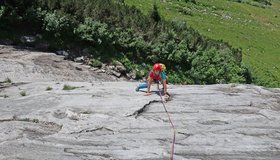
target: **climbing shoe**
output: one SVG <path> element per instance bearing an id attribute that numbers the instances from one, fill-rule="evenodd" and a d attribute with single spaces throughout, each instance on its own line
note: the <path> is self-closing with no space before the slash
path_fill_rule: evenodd
<path id="1" fill-rule="evenodd" d="M 139 90 L 139 86 L 137 86 L 135 90 L 136 90 L 137 93 Z"/>

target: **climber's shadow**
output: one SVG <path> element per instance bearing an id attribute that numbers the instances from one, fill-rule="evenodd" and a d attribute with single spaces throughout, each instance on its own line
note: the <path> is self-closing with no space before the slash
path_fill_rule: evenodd
<path id="1" fill-rule="evenodd" d="M 163 97 L 164 93 L 164 90 L 157 91 L 153 91 L 153 90 L 149 92 L 152 94 L 156 94 L 160 96 L 160 93 Z M 141 90 L 140 88 L 139 92 L 143 92 L 145 93 L 148 91 L 144 90 Z M 167 92 L 168 96 L 170 96 L 169 92 L 168 94 Z"/>

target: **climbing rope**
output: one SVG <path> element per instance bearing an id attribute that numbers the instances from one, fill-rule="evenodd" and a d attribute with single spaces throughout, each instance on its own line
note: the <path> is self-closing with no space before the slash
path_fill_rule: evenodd
<path id="1" fill-rule="evenodd" d="M 170 156 L 170 160 L 173 160 L 174 151 L 175 137 L 176 131 L 175 133 L 175 128 L 171 120 L 169 113 L 166 108 L 165 103 L 164 105 L 164 101 L 162 97 L 161 92 L 159 88 L 159 82 L 157 85 L 160 98 L 161 98 L 161 101 L 165 110 L 166 114 L 167 113 L 169 120 L 170 123 L 173 131 L 173 138 L 172 143 Z"/>

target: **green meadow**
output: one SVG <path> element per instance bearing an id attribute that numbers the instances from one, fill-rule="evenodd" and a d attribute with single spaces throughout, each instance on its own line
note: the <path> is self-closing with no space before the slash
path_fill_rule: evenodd
<path id="1" fill-rule="evenodd" d="M 254 79 L 255 84 L 271 87 L 280 87 L 280 0 L 271 0 L 272 5 L 265 5 L 255 2 L 247 0 L 242 3 L 226 0 L 195 0 L 196 3 L 188 2 L 184 0 L 125 0 L 125 3 L 129 5 L 133 5 L 141 10 L 145 14 L 150 14 L 154 4 L 158 5 L 159 12 L 162 17 L 167 20 L 181 21 L 185 21 L 188 25 L 197 30 L 204 35 L 211 38 L 227 42 L 236 48 L 241 48 L 243 55 L 243 62 L 251 69 Z"/>

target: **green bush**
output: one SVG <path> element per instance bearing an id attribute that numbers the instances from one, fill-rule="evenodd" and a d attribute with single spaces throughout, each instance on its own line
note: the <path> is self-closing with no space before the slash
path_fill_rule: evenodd
<path id="1" fill-rule="evenodd" d="M 258 2 L 265 5 L 272 5 L 271 0 L 252 0 Z"/>
<path id="2" fill-rule="evenodd" d="M 72 33 L 73 23 L 74 20 L 71 17 L 71 16 L 59 11 L 50 12 L 46 11 L 43 11 L 39 9 L 38 11 L 43 21 L 43 29 L 48 32 L 51 32 L 54 36 L 56 38 L 66 37 L 70 35 Z"/>
<path id="3" fill-rule="evenodd" d="M 19 2 L 20 7 L 16 6 L 18 1 L 13 0 L 8 2 L 9 5 L 2 5 L 16 15 L 15 21 L 26 22 L 30 22 L 31 17 L 35 17 L 33 22 L 38 28 L 30 28 L 46 34 L 49 39 L 57 44 L 54 48 L 74 49 L 85 48 L 91 48 L 92 57 L 98 57 L 90 60 L 90 65 L 100 67 L 104 61 L 111 62 L 112 59 L 116 59 L 123 63 L 129 72 L 132 71 L 136 72 L 138 79 L 149 71 L 153 63 L 160 62 L 165 64 L 169 71 L 170 81 L 178 83 L 190 83 L 205 84 L 238 82 L 240 83 L 249 82 L 251 78 L 248 68 L 242 66 L 241 59 L 241 51 L 233 48 L 228 44 L 224 42 L 210 39 L 203 36 L 193 29 L 189 27 L 183 22 L 171 21 L 167 21 L 161 18 L 156 5 L 154 5 L 151 13 L 147 16 L 143 14 L 136 8 L 127 6 L 123 1 L 99 0 L 92 1 L 90 0 L 65 0 L 61 1 L 57 0 L 41 0 L 30 2 L 26 0 Z M 11 26 L 17 27 L 16 23 L 11 23 Z M 10 19 L 3 14 L 2 18 Z M 150 65 L 141 65 L 144 63 Z M 77 54 L 81 54 L 78 50 Z M 4 12 L 8 11 L 6 8 Z"/>
<path id="4" fill-rule="evenodd" d="M 102 62 L 96 59 L 92 59 L 90 60 L 90 64 L 92 67 L 96 67 L 101 68 L 102 66 Z"/>
<path id="5" fill-rule="evenodd" d="M 188 71 L 190 75 L 194 80 L 196 83 L 201 84 L 205 84 L 226 83 L 245 83 L 246 81 L 246 77 L 244 77 L 246 70 L 245 68 L 239 66 L 235 59 L 231 56 L 231 54 L 230 50 L 224 50 L 211 49 L 205 52 L 201 51 L 199 51 L 194 55 L 193 56 L 191 61 L 192 65 L 191 69 Z"/>
<path id="6" fill-rule="evenodd" d="M 255 6 L 260 7 L 265 6 L 272 5 L 271 0 L 230 0 L 228 1 L 232 1 L 240 3 L 245 3 Z"/>
<path id="7" fill-rule="evenodd" d="M 1 18 L 2 17 L 4 13 L 6 8 L 4 7 L 6 6 L 0 6 L 0 20 Z"/>
<path id="8" fill-rule="evenodd" d="M 194 0 L 185 0 L 186 3 L 190 2 L 194 4 L 196 4 L 198 3 Z"/>
<path id="9" fill-rule="evenodd" d="M 78 27 L 74 29 L 74 33 L 76 34 L 83 40 L 100 44 L 105 41 L 109 41 L 107 39 L 113 38 L 111 37 L 113 36 L 108 29 L 108 25 L 104 23 L 102 23 L 98 21 L 94 21 L 93 19 L 89 18 L 85 18 L 85 19 L 84 23 L 78 25 Z"/>

